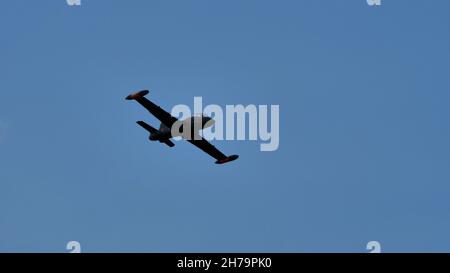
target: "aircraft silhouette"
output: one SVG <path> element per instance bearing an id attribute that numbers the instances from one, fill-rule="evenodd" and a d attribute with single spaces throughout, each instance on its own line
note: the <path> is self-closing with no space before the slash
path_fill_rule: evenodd
<path id="1" fill-rule="evenodd" d="M 180 136 L 217 160 L 215 164 L 224 164 L 236 160 L 240 156 L 236 155 L 226 156 L 214 146 L 205 139 L 199 135 L 198 131 L 202 129 L 210 127 L 214 124 L 214 120 L 211 118 L 203 115 L 199 116 L 193 116 L 183 120 L 179 120 L 146 98 L 144 97 L 149 93 L 148 89 L 131 94 L 125 98 L 128 100 L 135 100 L 144 107 L 161 122 L 159 130 L 149 125 L 143 121 L 137 121 L 138 124 L 150 133 L 149 140 L 152 141 L 158 141 L 167 145 L 170 147 L 174 147 L 175 145 L 170 139 L 174 137 Z M 172 126 L 177 126 L 178 130 L 173 130 L 177 133 L 172 132 Z"/>

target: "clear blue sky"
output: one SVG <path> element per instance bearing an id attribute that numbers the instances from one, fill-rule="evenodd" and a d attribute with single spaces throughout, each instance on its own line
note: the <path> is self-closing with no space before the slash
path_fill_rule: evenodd
<path id="1" fill-rule="evenodd" d="M 64 1 L 11 1 L 1 1 L 0 17 L 0 251 L 64 252 L 67 241 L 78 240 L 84 252 L 226 252 L 364 252 L 367 241 L 379 240 L 384 251 L 450 251 L 450 107 L 449 47 L 450 0 L 384 0 L 380 8 L 369 7 L 364 0 L 341 1 L 257 0 L 199 0 L 167 1 L 82 0 L 82 7 L 68 7 Z M 150 98 L 167 109 L 178 103 L 192 105 L 194 96 L 202 96 L 206 104 L 280 104 L 280 150 L 269 153 L 260 152 L 258 142 L 215 142 L 226 154 L 239 153 L 241 159 L 223 167 L 187 143 L 178 142 L 174 149 L 148 141 L 146 133 L 133 122 L 143 119 L 157 126 L 156 120 L 135 103 L 123 100 L 132 91 L 152 88 Z"/>

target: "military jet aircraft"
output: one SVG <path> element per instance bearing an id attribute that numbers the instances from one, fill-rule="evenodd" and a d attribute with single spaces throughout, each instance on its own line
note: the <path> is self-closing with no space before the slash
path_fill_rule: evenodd
<path id="1" fill-rule="evenodd" d="M 174 117 L 172 115 L 144 97 L 149 93 L 148 89 L 131 94 L 125 98 L 128 100 L 135 100 L 144 107 L 161 122 L 159 130 L 149 125 L 143 121 L 138 121 L 136 122 L 150 133 L 149 140 L 152 141 L 158 141 L 167 145 L 170 147 L 174 147 L 175 145 L 170 139 L 174 137 L 180 136 L 217 160 L 215 164 L 224 164 L 236 160 L 240 156 L 236 155 L 226 156 L 214 146 L 198 134 L 198 129 L 203 129 L 211 126 L 215 123 L 213 119 L 204 115 L 191 117 L 181 121 Z M 173 130 L 178 133 L 172 133 L 172 127 L 176 125 L 179 130 Z M 190 130 L 183 130 L 183 128 L 190 128 Z"/>

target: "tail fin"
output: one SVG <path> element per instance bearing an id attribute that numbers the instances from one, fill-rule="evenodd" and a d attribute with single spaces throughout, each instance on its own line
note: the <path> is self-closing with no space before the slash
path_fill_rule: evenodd
<path id="1" fill-rule="evenodd" d="M 160 132 L 170 132 L 171 130 L 171 128 L 170 128 L 163 123 L 161 123 L 159 129 Z"/>

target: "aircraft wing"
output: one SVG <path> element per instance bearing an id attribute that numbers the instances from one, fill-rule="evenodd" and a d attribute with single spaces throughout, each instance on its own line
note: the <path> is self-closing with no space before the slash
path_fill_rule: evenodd
<path id="1" fill-rule="evenodd" d="M 144 90 L 130 95 L 125 98 L 128 100 L 135 100 L 148 110 L 148 111 L 164 124 L 168 127 L 171 128 L 172 126 L 178 119 L 172 116 L 172 115 L 150 101 L 146 98 L 145 97 L 149 92 L 148 90 Z"/>
<path id="2" fill-rule="evenodd" d="M 222 164 L 230 162 L 235 160 L 239 157 L 237 155 L 233 155 L 228 157 L 226 156 L 214 146 L 208 142 L 208 141 L 203 138 L 199 139 L 201 140 L 186 140 L 191 143 L 214 158 L 218 161 L 214 162 L 217 164 Z"/>

